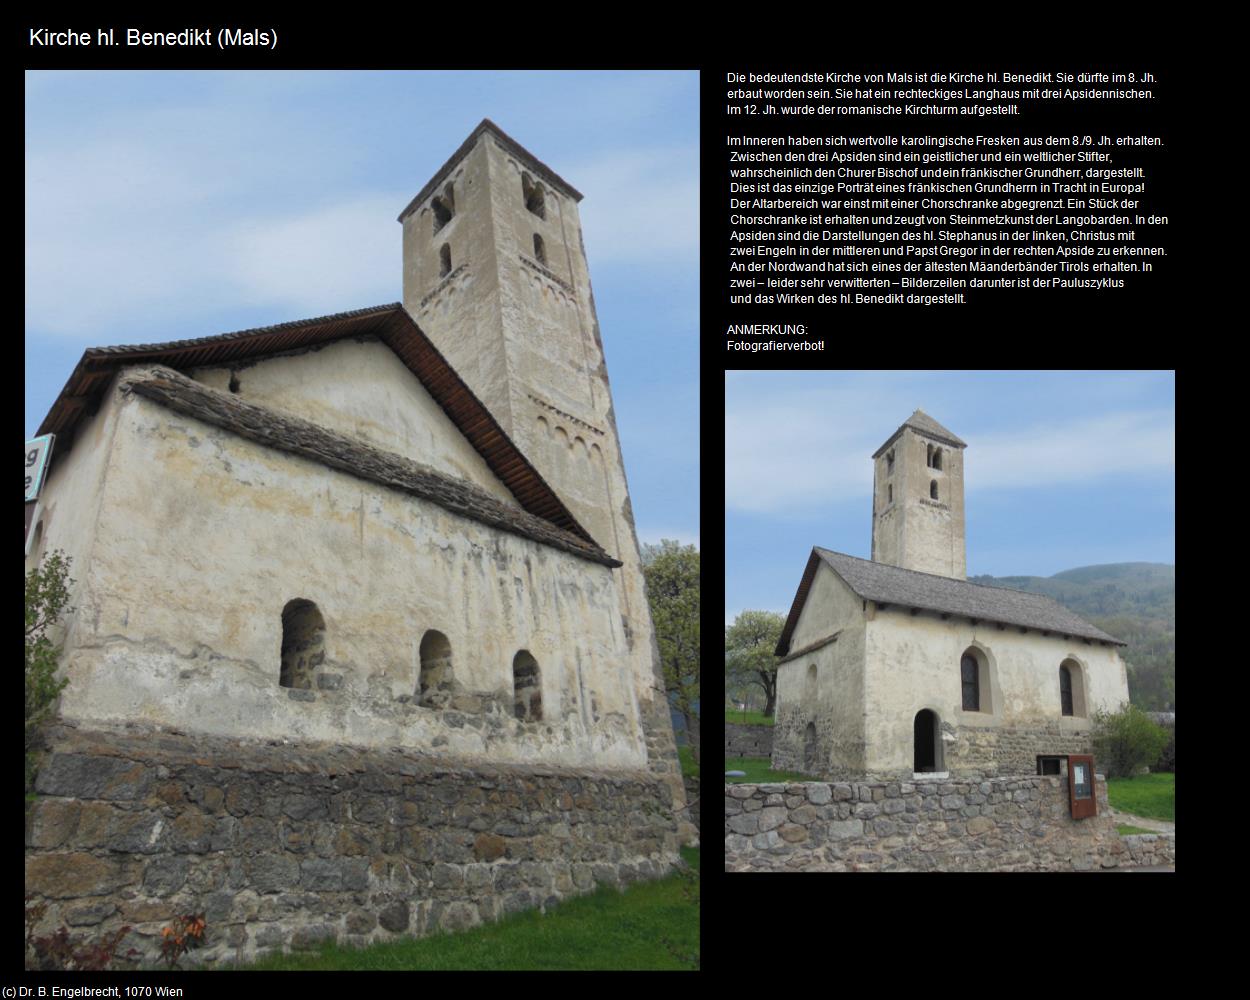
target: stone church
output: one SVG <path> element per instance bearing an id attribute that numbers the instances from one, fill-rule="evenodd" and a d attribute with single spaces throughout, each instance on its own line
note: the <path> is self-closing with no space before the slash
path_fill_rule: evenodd
<path id="1" fill-rule="evenodd" d="M 1128 700 L 1126 672 L 1117 648 L 1125 645 L 1044 596 L 966 582 L 964 495 L 964 441 L 918 409 L 875 452 L 871 561 L 815 547 L 811 553 L 778 645 L 777 709 L 772 766 L 823 776 L 904 777 L 1060 773 L 1054 756 L 1089 752 L 1090 716 L 1097 707 L 1114 709 Z"/>
<path id="2" fill-rule="evenodd" d="M 132 926 L 148 946 L 171 915 L 205 909 L 215 937 L 208 961 L 330 937 L 354 941 L 467 926 L 594 887 L 663 874 L 675 860 L 684 800 L 577 211 L 580 192 L 486 119 L 401 212 L 403 302 L 200 339 L 87 350 L 38 432 L 57 436 L 28 567 L 53 548 L 73 556 L 73 610 L 64 633 L 65 688 L 28 828 L 27 889 L 53 905 L 48 920 Z"/>

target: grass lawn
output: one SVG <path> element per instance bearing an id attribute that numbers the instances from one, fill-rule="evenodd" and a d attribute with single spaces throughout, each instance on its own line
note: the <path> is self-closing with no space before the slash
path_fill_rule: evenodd
<path id="1" fill-rule="evenodd" d="M 700 769 L 699 764 L 694 761 L 693 755 L 691 749 L 688 745 L 677 745 L 681 769 L 682 777 L 699 777 L 700 773 Z"/>
<path id="2" fill-rule="evenodd" d="M 1109 778 L 1107 782 L 1109 804 L 1117 810 L 1148 818 L 1174 822 L 1175 775 L 1171 773 L 1157 773 L 1130 778 Z"/>
<path id="3" fill-rule="evenodd" d="M 690 878 L 677 875 L 656 881 L 632 884 L 623 892 L 604 886 L 590 894 L 565 901 L 545 914 L 529 911 L 460 933 L 399 940 L 360 949 L 324 944 L 317 951 L 272 956 L 242 968 L 263 970 L 693 970 L 698 967 L 699 941 L 699 909 Z M 682 848 L 682 855 L 697 874 L 699 865 L 699 849 Z"/>
<path id="4" fill-rule="evenodd" d="M 1116 827 L 1117 831 L 1120 835 L 1141 834 L 1147 834 L 1154 833 L 1154 831 L 1126 824 L 1121 824 Z"/>
<path id="5" fill-rule="evenodd" d="M 738 770 L 746 772 L 746 778 L 726 778 L 727 783 L 805 782 L 816 780 L 809 775 L 793 772 L 770 770 L 771 761 L 767 758 L 727 757 L 725 770 Z"/>
<path id="6" fill-rule="evenodd" d="M 741 711 L 726 709 L 726 722 L 744 725 L 758 725 L 772 727 L 775 723 L 774 717 L 766 715 L 759 711 Z"/>

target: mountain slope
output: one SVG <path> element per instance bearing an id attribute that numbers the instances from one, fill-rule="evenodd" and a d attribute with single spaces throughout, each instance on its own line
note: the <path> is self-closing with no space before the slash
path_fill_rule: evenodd
<path id="1" fill-rule="evenodd" d="M 1175 709 L 1175 586 L 1174 565 L 1149 563 L 1121 563 L 1074 568 L 1048 577 L 1023 576 L 995 577 L 989 575 L 969 577 L 969 583 L 1010 588 L 1047 595 L 1096 626 L 1129 644 L 1121 652 L 1128 666 L 1131 702 L 1148 711 L 1170 711 Z"/>

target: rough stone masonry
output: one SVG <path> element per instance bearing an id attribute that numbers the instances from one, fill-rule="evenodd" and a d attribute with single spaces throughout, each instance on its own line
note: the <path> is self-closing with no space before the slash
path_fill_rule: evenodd
<path id="1" fill-rule="evenodd" d="M 118 953 L 134 947 L 149 961 L 159 947 L 161 930 L 178 914 L 205 913 L 207 945 L 188 957 L 197 965 L 249 960 L 270 949 L 307 947 L 327 938 L 360 945 L 391 937 L 463 929 L 527 908 L 543 907 L 603 884 L 618 885 L 667 873 L 675 847 L 675 824 L 667 786 L 642 773 L 433 760 L 408 751 L 241 741 L 130 727 L 110 731 L 57 726 L 49 735 L 52 749 L 38 777 L 39 799 L 27 815 L 26 887 L 48 906 L 39 934 L 62 926 L 94 936 L 127 925 L 133 928 Z"/>
<path id="2" fill-rule="evenodd" d="M 1098 816 L 1074 821 L 1069 814 L 1067 777 L 1028 776 L 953 781 L 726 784 L 726 871 L 1017 871 L 1038 870 L 1091 871 L 1129 865 L 1172 864 L 1175 860 L 1175 835 L 1119 836 L 1108 814 L 1105 780 L 1097 777 Z"/>

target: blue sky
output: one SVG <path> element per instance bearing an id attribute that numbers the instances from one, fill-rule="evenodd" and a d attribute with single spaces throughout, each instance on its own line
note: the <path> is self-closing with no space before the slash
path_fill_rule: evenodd
<path id="1" fill-rule="evenodd" d="M 26 75 L 26 437 L 33 434 L 85 348 L 194 338 L 401 300 L 399 212 L 486 116 L 584 193 L 579 208 L 640 540 L 698 541 L 698 74 L 650 72 L 34 72 Z"/>
<path id="2" fill-rule="evenodd" d="M 870 559 L 872 454 L 919 407 L 965 442 L 967 574 L 1047 576 L 1079 566 L 1132 561 L 1175 563 L 1175 386 L 1173 372 L 1041 371 L 909 372 L 905 371 L 743 372 L 726 372 L 726 622 L 746 608 L 788 612 L 812 545 Z"/>

